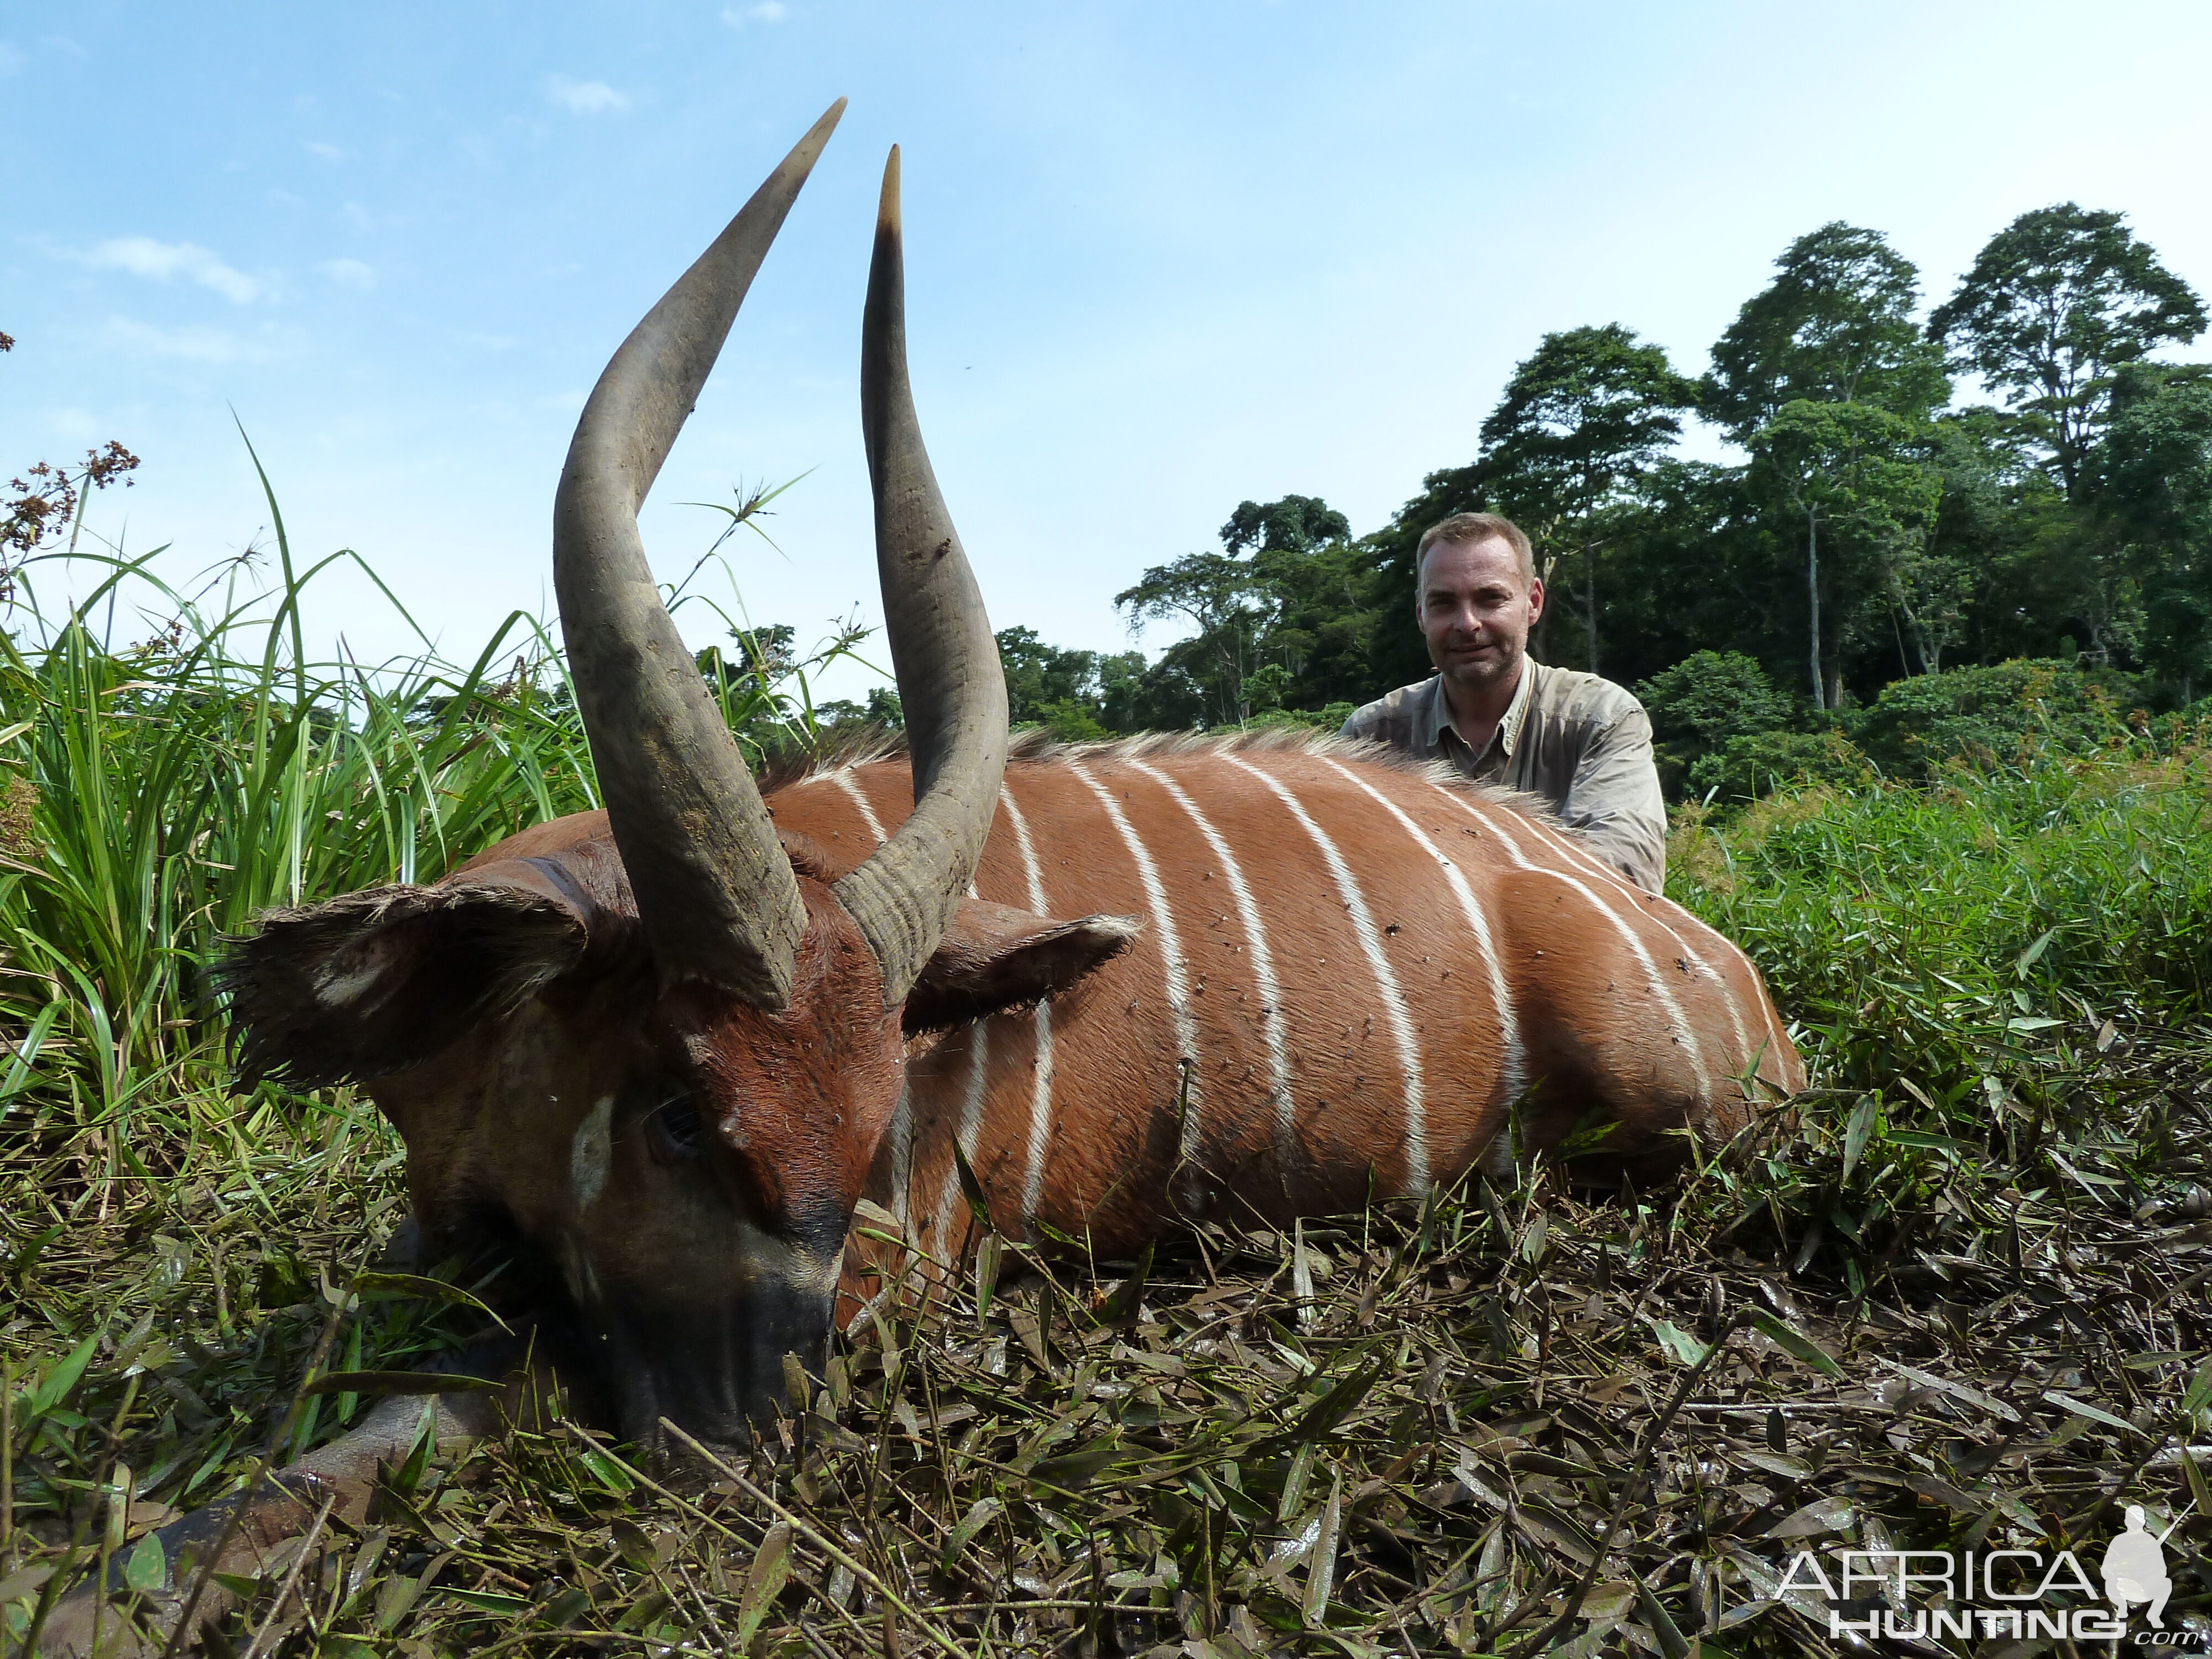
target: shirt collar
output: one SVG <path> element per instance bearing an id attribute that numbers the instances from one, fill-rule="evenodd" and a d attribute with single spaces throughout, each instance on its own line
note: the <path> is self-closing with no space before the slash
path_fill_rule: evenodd
<path id="1" fill-rule="evenodd" d="M 1419 753 L 1441 749 L 1445 732 L 1459 736 L 1449 722 L 1449 708 L 1439 674 L 1431 678 L 1425 689 L 1425 699 L 1416 713 L 1414 734 Z M 1524 653 L 1516 690 L 1492 739 L 1509 759 L 1514 755 L 1524 727 L 1532 697 L 1538 665 Z"/>
<path id="2" fill-rule="evenodd" d="M 1514 754 L 1522 732 L 1532 700 L 1538 665 L 1524 653 L 1518 684 L 1513 698 L 1499 725 L 1497 739 L 1509 759 Z"/>
<path id="3" fill-rule="evenodd" d="M 1440 673 L 1432 677 L 1425 688 L 1416 709 L 1413 723 L 1414 752 L 1425 755 L 1441 749 L 1443 732 L 1449 729 L 1449 716 Z"/>

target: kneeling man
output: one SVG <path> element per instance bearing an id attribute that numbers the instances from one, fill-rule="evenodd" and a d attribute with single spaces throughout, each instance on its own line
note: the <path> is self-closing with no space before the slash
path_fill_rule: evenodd
<path id="1" fill-rule="evenodd" d="M 1449 760 L 1465 776 L 1534 794 L 1581 834 L 1593 852 L 1645 889 L 1656 893 L 1663 885 L 1667 821 L 1646 713 L 1628 690 L 1595 676 L 1539 664 L 1525 654 L 1529 629 L 1542 612 L 1545 596 L 1527 536 L 1507 519 L 1487 514 L 1461 514 L 1426 530 L 1417 553 L 1417 617 L 1437 674 L 1360 708 L 1342 726 L 1343 736 L 1381 740 L 1419 756 Z"/>

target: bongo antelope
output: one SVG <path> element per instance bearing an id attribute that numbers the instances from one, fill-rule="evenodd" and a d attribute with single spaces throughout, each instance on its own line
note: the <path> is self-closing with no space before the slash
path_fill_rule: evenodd
<path id="1" fill-rule="evenodd" d="M 1000 1228 L 1082 1237 L 1112 1256 L 1204 1215 L 1283 1219 L 1425 1188 L 1510 1153 L 1509 1119 L 1533 1149 L 1595 1117 L 1613 1163 L 1666 1162 L 1686 1134 L 1725 1135 L 1745 1121 L 1759 1091 L 1801 1087 L 1799 1060 L 1747 959 L 1673 904 L 1631 887 L 1538 813 L 1337 740 L 1146 739 L 1087 747 L 1008 746 L 1006 700 L 990 624 L 921 442 L 905 372 L 897 151 L 887 167 L 864 323 L 861 396 L 890 645 L 909 730 L 907 754 L 819 767 L 759 789 L 660 603 L 635 516 L 712 365 L 751 277 L 842 108 L 826 114 L 617 352 L 582 414 L 556 499 L 555 568 L 566 647 L 606 808 L 526 830 L 433 885 L 384 887 L 264 917 L 228 966 L 244 1076 L 362 1085 L 404 1136 L 415 1216 L 434 1242 L 498 1228 L 557 1279 L 625 1434 L 651 1439 L 664 1415 L 706 1442 L 735 1442 L 782 1395 L 787 1353 L 818 1368 L 839 1303 L 868 1267 L 845 1246 L 864 1192 L 940 1258 L 962 1243 L 953 1143 L 966 1151 Z"/>

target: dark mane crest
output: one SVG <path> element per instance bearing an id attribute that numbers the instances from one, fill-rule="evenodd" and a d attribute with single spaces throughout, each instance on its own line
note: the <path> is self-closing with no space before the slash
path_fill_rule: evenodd
<path id="1" fill-rule="evenodd" d="M 1445 760 L 1420 758 L 1390 745 L 1311 727 L 1270 726 L 1230 732 L 1146 732 L 1096 741 L 1066 742 L 1044 726 L 1017 731 L 1009 744 L 1008 767 L 1139 760 L 1210 753 L 1310 755 L 1382 767 L 1512 810 L 1518 815 L 1573 834 L 1539 797 L 1468 779 Z M 813 752 L 786 751 L 768 758 L 757 769 L 758 785 L 764 796 L 816 776 L 907 757 L 904 734 L 872 726 L 847 736 L 834 732 L 826 746 Z"/>

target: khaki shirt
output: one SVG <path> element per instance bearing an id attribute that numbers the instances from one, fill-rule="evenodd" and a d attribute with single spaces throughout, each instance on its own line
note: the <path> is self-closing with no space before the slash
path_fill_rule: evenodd
<path id="1" fill-rule="evenodd" d="M 1667 817 L 1654 758 L 1649 717 L 1634 696 L 1618 685 L 1590 674 L 1542 665 L 1526 656 L 1515 696 L 1487 747 L 1477 756 L 1450 723 L 1438 676 L 1401 689 L 1358 709 L 1342 726 L 1340 736 L 1379 740 L 1425 758 L 1445 758 L 1468 778 L 1531 793 L 1543 800 L 1603 860 L 1650 892 L 1663 888 Z"/>

